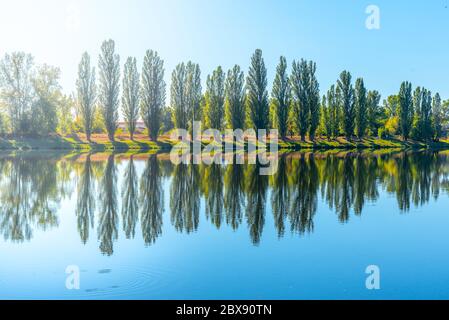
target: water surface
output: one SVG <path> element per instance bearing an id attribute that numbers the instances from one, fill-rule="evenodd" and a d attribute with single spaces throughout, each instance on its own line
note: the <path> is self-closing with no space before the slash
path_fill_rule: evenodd
<path id="1" fill-rule="evenodd" d="M 449 298 L 449 152 L 370 152 L 290 153 L 280 157 L 276 175 L 260 176 L 258 165 L 201 165 L 171 164 L 168 154 L 65 154 L 49 152 L 0 153 L 0 298 L 63 299 L 80 298 L 173 299 L 241 299 L 310 299 Z M 381 290 L 366 290 L 365 267 L 376 264 L 381 269 Z M 66 289 L 66 268 L 70 265 L 78 266 L 80 271 L 80 290 Z"/>

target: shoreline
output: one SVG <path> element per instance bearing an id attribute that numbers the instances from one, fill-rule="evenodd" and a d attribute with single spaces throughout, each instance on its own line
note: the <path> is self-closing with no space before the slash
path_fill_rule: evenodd
<path id="1" fill-rule="evenodd" d="M 112 142 L 106 140 L 102 137 L 94 137 L 90 143 L 77 137 L 48 136 L 48 137 L 4 139 L 0 137 L 0 151 L 29 150 L 37 150 L 44 151 L 48 150 L 75 151 L 85 152 L 90 151 L 115 151 L 119 152 L 136 151 L 170 151 L 176 142 L 170 140 L 166 137 L 161 137 L 157 142 L 141 137 L 131 141 L 128 137 L 120 136 L 116 137 L 116 141 Z M 310 141 L 301 141 L 298 139 L 292 139 L 280 140 L 278 146 L 279 151 L 322 150 L 368 150 L 391 149 L 414 150 L 422 149 L 435 150 L 449 150 L 449 139 L 444 139 L 438 142 L 433 142 L 427 143 L 410 140 L 406 142 L 398 139 L 388 139 L 368 138 L 361 140 L 356 140 L 348 141 L 343 138 L 329 140 L 322 138 L 317 138 L 314 142 Z M 201 146 L 205 147 L 208 144 L 203 141 Z M 249 147 L 245 142 L 245 151 Z"/>

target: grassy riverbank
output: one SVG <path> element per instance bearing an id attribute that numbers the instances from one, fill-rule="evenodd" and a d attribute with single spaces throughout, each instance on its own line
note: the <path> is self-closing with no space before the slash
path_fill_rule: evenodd
<path id="1" fill-rule="evenodd" d="M 176 142 L 171 140 L 166 136 L 160 137 L 157 142 L 149 140 L 145 135 L 136 135 L 132 141 L 128 135 L 117 135 L 114 142 L 110 142 L 104 134 L 92 135 L 91 143 L 82 135 L 73 135 L 65 137 L 56 135 L 47 137 L 28 137 L 0 139 L 0 150 L 69 150 L 92 151 L 147 151 L 156 150 L 169 151 Z M 318 138 L 314 141 L 301 141 L 296 136 L 279 142 L 279 149 L 284 150 L 292 150 L 311 149 L 318 150 L 341 149 L 421 149 L 425 148 L 436 149 L 449 149 L 449 139 L 444 139 L 438 142 L 425 143 L 411 140 L 406 142 L 399 139 L 385 139 L 369 138 L 360 140 L 356 139 L 349 141 L 344 138 L 330 140 Z M 203 145 L 207 144 L 207 141 L 203 141 Z"/>

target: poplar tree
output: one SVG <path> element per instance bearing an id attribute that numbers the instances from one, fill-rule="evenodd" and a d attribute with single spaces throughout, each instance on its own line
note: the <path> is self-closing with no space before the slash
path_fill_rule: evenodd
<path id="1" fill-rule="evenodd" d="M 355 123 L 357 138 L 362 139 L 365 134 L 366 129 L 367 125 L 367 104 L 366 89 L 362 78 L 357 78 L 355 86 L 355 106 L 356 112 Z"/>
<path id="2" fill-rule="evenodd" d="M 331 136 L 335 138 L 339 136 L 340 128 L 340 92 L 339 88 L 334 85 L 332 85 L 328 91 L 326 96 L 327 100 L 327 106 L 329 110 L 329 118 L 331 130 Z"/>
<path id="3" fill-rule="evenodd" d="M 164 107 L 166 95 L 166 85 L 164 79 L 164 61 L 159 56 L 157 52 L 152 50 L 147 50 L 144 59 L 140 93 L 141 91 L 141 116 L 148 131 L 149 138 L 154 141 L 156 141 L 161 125 L 162 110 Z"/>
<path id="4" fill-rule="evenodd" d="M 309 85 L 307 88 L 307 102 L 309 106 L 308 108 L 310 113 L 309 118 L 310 125 L 309 126 L 309 136 L 312 141 L 314 140 L 316 131 L 318 127 L 319 123 L 320 115 L 320 104 L 319 85 L 316 76 L 316 63 L 309 60 L 308 67 L 308 81 Z"/>
<path id="5" fill-rule="evenodd" d="M 321 117 L 323 134 L 325 135 L 328 140 L 330 140 L 332 136 L 332 130 L 331 113 L 330 106 L 327 102 L 327 98 L 326 95 L 323 95 L 321 105 Z"/>
<path id="6" fill-rule="evenodd" d="M 237 64 L 232 69 L 228 71 L 226 79 L 225 90 L 225 112 L 226 124 L 228 128 L 233 129 L 243 129 L 245 122 L 245 100 L 244 83 L 245 81 L 243 72 Z"/>
<path id="7" fill-rule="evenodd" d="M 267 129 L 269 118 L 269 110 L 267 86 L 267 73 L 263 58 L 262 57 L 262 51 L 258 48 L 251 58 L 251 62 L 247 78 L 247 100 L 246 98 L 249 124 L 254 130 Z"/>
<path id="8" fill-rule="evenodd" d="M 208 75 L 206 84 L 207 86 L 205 96 L 205 124 L 207 128 L 211 128 L 221 130 L 223 127 L 224 110 L 225 90 L 225 75 L 220 66 L 213 71 L 212 75 Z"/>
<path id="9" fill-rule="evenodd" d="M 101 48 L 101 52 L 99 56 L 100 87 L 99 98 L 100 106 L 105 125 L 108 135 L 109 141 L 114 141 L 115 132 L 117 128 L 119 99 L 120 81 L 120 62 L 119 55 L 115 53 L 115 44 L 113 40 L 108 40 L 103 42 Z"/>
<path id="10" fill-rule="evenodd" d="M 422 140 L 429 140 L 433 136 L 432 129 L 432 98 L 431 93 L 428 89 L 418 87 L 414 93 L 414 107 L 415 111 L 414 130 L 414 138 Z"/>
<path id="11" fill-rule="evenodd" d="M 78 78 L 76 82 L 77 91 L 78 111 L 82 119 L 82 121 L 87 140 L 91 142 L 91 136 L 93 125 L 95 110 L 96 91 L 95 78 L 95 68 L 90 66 L 90 56 L 86 51 L 82 56 L 81 61 L 78 68 Z"/>
<path id="12" fill-rule="evenodd" d="M 171 106 L 173 110 L 173 121 L 176 128 L 183 129 L 187 129 L 188 121 L 188 106 L 186 94 L 186 85 L 187 73 L 185 63 L 181 63 L 176 66 L 172 73 L 171 86 Z"/>
<path id="13" fill-rule="evenodd" d="M 309 77 L 308 66 L 306 61 L 302 59 L 300 62 L 293 61 L 292 68 L 292 73 L 290 79 L 292 90 L 292 99 L 293 105 L 296 121 L 296 125 L 297 129 L 302 141 L 305 141 L 305 136 L 308 130 L 309 111 L 309 106 L 307 98 L 307 89 L 309 85 Z"/>
<path id="14" fill-rule="evenodd" d="M 287 63 L 285 57 L 281 56 L 279 63 L 277 67 L 271 95 L 273 100 L 274 108 L 274 121 L 277 129 L 278 129 L 281 139 L 285 139 L 287 132 L 288 119 L 291 96 L 290 90 L 290 86 L 288 77 L 287 72 Z"/>
<path id="15" fill-rule="evenodd" d="M 409 137 L 412 128 L 413 120 L 413 109 L 412 90 L 412 86 L 410 82 L 406 81 L 407 82 L 402 82 L 399 93 L 399 125 L 403 139 L 406 141 Z M 419 87 L 416 89 L 419 91 Z"/>
<path id="16" fill-rule="evenodd" d="M 191 134 L 192 132 L 193 121 L 201 121 L 201 104 L 202 96 L 201 77 L 201 73 L 199 65 L 190 61 L 186 65 L 186 77 L 185 94 L 187 105 L 187 124 L 190 129 Z"/>
<path id="17" fill-rule="evenodd" d="M 433 96 L 432 107 L 432 118 L 433 130 L 434 138 L 437 142 L 442 137 L 443 133 L 443 129 L 442 125 L 443 119 L 442 105 L 441 100 L 439 93 L 436 93 L 434 97 Z"/>
<path id="18" fill-rule="evenodd" d="M 128 57 L 124 67 L 123 81 L 122 85 L 123 89 L 122 98 L 122 111 L 127 127 L 131 140 L 133 140 L 134 135 L 136 128 L 136 123 L 138 119 L 139 113 L 139 74 L 137 70 L 137 65 L 136 58 Z"/>
<path id="19" fill-rule="evenodd" d="M 355 122 L 355 112 L 354 93 L 354 89 L 351 83 L 351 75 L 348 71 L 344 71 L 340 74 L 340 78 L 337 83 L 341 96 L 341 104 L 343 120 L 343 129 L 347 139 L 351 139 L 354 132 Z"/>
<path id="20" fill-rule="evenodd" d="M 378 134 L 379 122 L 380 113 L 380 109 L 379 105 L 381 97 L 378 91 L 374 90 L 372 91 L 368 91 L 367 98 L 367 123 L 370 134 L 370 135 L 375 136 L 379 135 Z"/>

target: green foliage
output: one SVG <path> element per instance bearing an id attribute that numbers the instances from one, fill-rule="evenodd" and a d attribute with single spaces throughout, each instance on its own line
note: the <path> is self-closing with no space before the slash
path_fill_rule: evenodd
<path id="1" fill-rule="evenodd" d="M 90 137 L 93 129 L 94 115 L 96 111 L 95 101 L 96 99 L 95 70 L 94 66 L 91 70 L 90 63 L 90 57 L 86 51 L 82 56 L 82 58 L 78 70 L 78 78 L 76 82 L 77 89 L 78 107 L 78 112 L 82 120 L 83 125 L 86 136 L 88 141 L 90 141 Z"/>
<path id="2" fill-rule="evenodd" d="M 225 115 L 227 127 L 231 129 L 243 129 L 245 124 L 245 98 L 244 85 L 245 81 L 243 72 L 237 64 L 233 68 L 228 71 L 226 79 L 225 90 Z"/>
<path id="3" fill-rule="evenodd" d="M 344 132 L 347 138 L 350 139 L 354 133 L 355 123 L 355 108 L 354 93 L 354 89 L 351 83 L 351 75 L 348 71 L 344 71 L 340 74 L 340 78 L 337 83 L 341 96 L 341 105 L 343 116 L 343 126 Z"/>
<path id="4" fill-rule="evenodd" d="M 165 106 L 167 107 L 162 108 L 161 113 L 161 118 L 162 122 L 161 131 L 165 133 L 166 132 L 167 132 L 174 128 L 173 121 L 172 111 L 173 111 L 171 107 Z"/>
<path id="5" fill-rule="evenodd" d="M 123 83 L 122 85 L 123 89 L 122 100 L 122 111 L 127 127 L 131 140 L 132 140 L 134 135 L 139 114 L 139 74 L 137 70 L 137 63 L 136 58 L 128 57 L 126 62 L 124 66 Z"/>
<path id="6" fill-rule="evenodd" d="M 6 53 L 0 64 L 1 94 L 2 101 L 6 108 L 8 113 L 11 131 L 14 135 L 21 134 L 30 134 L 32 114 L 31 114 L 35 96 L 33 84 L 34 62 L 32 56 L 23 52 L 15 52 L 11 54 Z"/>
<path id="7" fill-rule="evenodd" d="M 281 56 L 280 61 L 277 67 L 271 95 L 273 103 L 273 120 L 275 126 L 278 130 L 281 138 L 285 139 L 287 132 L 287 123 L 288 117 L 291 98 L 290 86 L 288 77 L 286 69 L 287 69 L 287 63 L 285 57 Z"/>
<path id="8" fill-rule="evenodd" d="M 220 65 L 213 71 L 212 75 L 208 75 L 206 84 L 207 84 L 205 99 L 204 115 L 206 128 L 211 128 L 219 130 L 223 128 L 224 112 L 225 90 L 225 75 Z"/>
<path id="9" fill-rule="evenodd" d="M 163 106 L 164 108 L 166 93 L 166 85 L 164 79 L 164 61 L 158 56 L 157 52 L 151 50 L 147 50 L 144 60 L 142 73 L 141 96 L 142 99 L 141 104 L 141 115 L 147 129 L 149 136 L 152 140 L 156 140 L 161 127 L 161 113 Z"/>
<path id="10" fill-rule="evenodd" d="M 359 139 L 364 137 L 368 123 L 367 104 L 367 95 L 365 86 L 362 78 L 357 78 L 355 86 L 355 114 L 356 112 L 355 121 L 356 134 Z"/>
<path id="11" fill-rule="evenodd" d="M 383 114 L 383 109 L 379 105 L 381 97 L 378 91 L 374 90 L 375 91 L 368 91 L 367 98 L 367 122 L 369 134 L 373 136 L 378 136 L 378 130 L 381 125 L 380 121 Z"/>
<path id="12" fill-rule="evenodd" d="M 7 131 L 7 121 L 6 117 L 3 112 L 0 111 L 0 136 L 2 136 L 6 135 Z"/>
<path id="13" fill-rule="evenodd" d="M 97 107 L 95 109 L 92 121 L 92 133 L 97 133 L 97 134 L 106 132 L 106 128 L 105 123 L 101 109 Z"/>
<path id="14" fill-rule="evenodd" d="M 311 140 L 314 140 L 315 134 L 319 124 L 320 114 L 320 104 L 319 85 L 316 76 L 316 63 L 311 61 L 310 61 L 308 65 L 308 78 L 309 76 L 308 82 L 309 84 L 307 92 L 307 102 L 309 106 L 310 117 L 309 119 L 310 123 L 309 130 L 309 136 Z"/>
<path id="15" fill-rule="evenodd" d="M 333 134 L 332 130 L 331 113 L 330 105 L 328 104 L 327 103 L 327 99 L 326 95 L 323 95 L 322 99 L 321 108 L 321 132 L 329 139 L 331 138 Z"/>
<path id="16" fill-rule="evenodd" d="M 185 94 L 186 90 L 185 86 L 186 86 L 187 71 L 184 63 L 179 63 L 175 68 L 172 73 L 171 86 L 171 105 L 173 109 L 173 121 L 176 128 L 183 129 L 187 129 L 188 119 L 188 106 Z"/>
<path id="17" fill-rule="evenodd" d="M 201 74 L 199 65 L 190 61 L 186 65 L 187 77 L 186 86 L 186 90 L 185 95 L 187 99 L 187 103 L 188 125 L 191 133 L 194 120 L 195 121 L 199 121 L 202 116 L 202 111 L 200 107 L 202 100 Z"/>
<path id="18" fill-rule="evenodd" d="M 437 141 L 443 136 L 443 113 L 441 99 L 439 93 L 436 93 L 432 101 L 432 119 L 434 139 Z"/>
<path id="19" fill-rule="evenodd" d="M 263 129 L 267 129 L 269 121 L 269 109 L 267 88 L 267 73 L 262 55 L 262 51 L 258 48 L 252 56 L 246 83 L 247 89 L 247 100 L 246 98 L 248 116 L 249 126 L 256 130 Z"/>
<path id="20" fill-rule="evenodd" d="M 292 90 L 292 99 L 294 111 L 296 119 L 296 126 L 303 142 L 309 127 L 310 111 L 310 106 L 308 98 L 308 94 L 311 87 L 311 79 L 309 70 L 309 66 L 306 60 L 302 59 L 300 62 L 293 61 L 292 69 L 292 73 L 290 79 Z"/>
<path id="21" fill-rule="evenodd" d="M 171 91 L 171 106 L 173 109 L 173 121 L 176 128 L 183 129 L 187 129 L 191 126 L 193 121 L 199 121 L 201 118 L 201 114 L 200 105 L 202 97 L 201 92 L 201 72 L 198 64 L 195 64 L 189 61 L 187 64 L 182 63 L 177 65 L 172 74 Z"/>
<path id="22" fill-rule="evenodd" d="M 402 136 L 404 140 L 408 139 L 411 131 L 413 119 L 413 105 L 412 96 L 411 91 L 412 93 L 412 87 L 411 83 L 407 82 L 403 82 L 401 85 L 400 90 L 398 97 L 399 101 L 399 112 L 398 110 L 399 118 L 399 127 L 401 131 Z M 419 88 L 416 89 L 419 90 Z"/>
<path id="23" fill-rule="evenodd" d="M 110 141 L 114 141 L 114 135 L 117 128 L 118 114 L 119 98 L 120 62 L 119 55 L 115 53 L 115 44 L 113 40 L 108 40 L 103 42 L 99 59 L 100 87 L 99 97 L 100 109 L 102 113 L 108 135 Z"/>
<path id="24" fill-rule="evenodd" d="M 389 95 L 385 101 L 384 99 L 384 108 L 388 117 L 393 117 L 398 115 L 400 111 L 400 96 L 398 95 Z"/>
<path id="25" fill-rule="evenodd" d="M 58 122 L 56 132 L 62 135 L 68 135 L 74 131 L 74 118 L 73 118 L 75 107 L 75 102 L 73 97 L 64 95 L 59 99 L 59 104 L 57 110 L 57 116 Z"/>
<path id="26" fill-rule="evenodd" d="M 37 74 L 32 81 L 36 97 L 32 107 L 30 123 L 31 127 L 31 133 L 41 135 L 47 135 L 56 131 L 58 122 L 57 109 L 60 103 L 62 96 L 58 82 L 60 74 L 59 69 L 46 65 L 44 65 L 38 69 Z"/>
<path id="27" fill-rule="evenodd" d="M 387 121 L 385 125 L 385 133 L 390 137 L 396 134 L 398 134 L 397 133 L 399 129 L 399 123 L 400 121 L 398 116 L 393 116 L 395 117 L 390 117 Z"/>
<path id="28" fill-rule="evenodd" d="M 414 117 L 413 128 L 413 137 L 418 140 L 422 140 L 427 141 L 432 138 L 433 134 L 432 129 L 432 99 L 431 92 L 424 88 L 417 87 L 414 93 L 413 101 L 415 113 Z"/>

